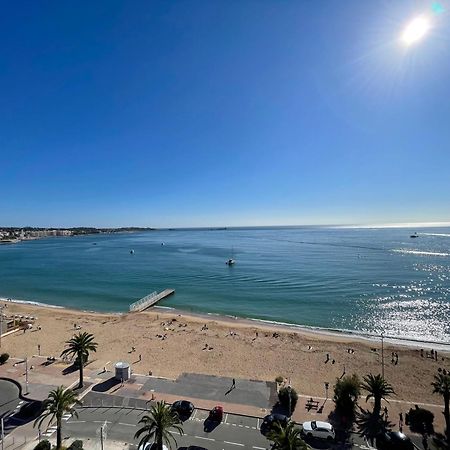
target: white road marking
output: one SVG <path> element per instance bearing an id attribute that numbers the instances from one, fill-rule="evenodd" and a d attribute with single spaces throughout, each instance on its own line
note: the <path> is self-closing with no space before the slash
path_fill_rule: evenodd
<path id="1" fill-rule="evenodd" d="M 192 419 L 194 419 L 197 411 L 197 409 L 195 409 L 192 416 L 191 415 Z"/>
<path id="2" fill-rule="evenodd" d="M 86 423 L 86 421 L 84 420 L 77 420 L 73 421 L 69 421 L 67 422 L 68 424 L 77 423 Z"/>
<path id="3" fill-rule="evenodd" d="M 109 421 L 106 421 L 103 420 L 99 421 L 91 421 L 94 423 L 100 423 L 105 424 L 103 423 L 109 424 L 107 423 L 111 424 L 113 422 Z"/>
<path id="4" fill-rule="evenodd" d="M 231 444 L 231 445 L 244 446 L 244 444 L 240 443 L 231 442 L 227 441 L 224 441 L 224 443 Z"/>
<path id="5" fill-rule="evenodd" d="M 224 423 L 227 423 L 228 413 L 226 413 Z"/>
<path id="6" fill-rule="evenodd" d="M 254 449 L 261 450 L 266 450 L 266 449 L 261 447 L 255 446 L 253 446 Z"/>
<path id="7" fill-rule="evenodd" d="M 134 427 L 138 426 L 136 424 L 122 423 L 118 422 L 120 423 L 117 424 L 125 426 L 130 426 Z"/>
<path id="8" fill-rule="evenodd" d="M 259 428 L 259 418 L 257 418 L 257 428 Z"/>
<path id="9" fill-rule="evenodd" d="M 195 438 L 211 441 L 215 441 L 215 439 L 204 437 L 198 436 L 194 436 Z"/>

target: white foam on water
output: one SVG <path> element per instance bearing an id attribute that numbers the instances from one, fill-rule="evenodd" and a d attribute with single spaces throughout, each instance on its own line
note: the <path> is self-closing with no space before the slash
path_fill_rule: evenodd
<path id="1" fill-rule="evenodd" d="M 423 251 L 416 250 L 400 249 L 394 249 L 391 251 L 398 253 L 410 254 L 428 256 L 438 256 L 445 257 L 450 256 L 450 253 L 441 252 Z"/>

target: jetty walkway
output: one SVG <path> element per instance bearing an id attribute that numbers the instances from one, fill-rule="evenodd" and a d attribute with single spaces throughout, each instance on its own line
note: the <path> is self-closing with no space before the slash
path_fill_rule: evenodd
<path id="1" fill-rule="evenodd" d="M 145 310 L 153 306 L 163 299 L 171 295 L 175 292 L 175 289 L 166 289 L 159 293 L 155 291 L 147 295 L 141 299 L 133 303 L 129 307 L 129 312 L 140 312 Z"/>

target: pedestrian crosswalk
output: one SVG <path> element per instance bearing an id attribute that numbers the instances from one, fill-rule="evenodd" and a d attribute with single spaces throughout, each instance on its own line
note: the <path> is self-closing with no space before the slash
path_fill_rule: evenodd
<path id="1" fill-rule="evenodd" d="M 43 434 L 42 432 L 42 436 L 45 437 L 49 437 L 53 435 L 56 431 L 57 430 L 57 426 L 55 425 L 51 425 L 53 426 L 49 426 Z M 62 420 L 66 422 L 72 417 L 72 414 L 71 413 L 67 413 L 62 416 Z"/>

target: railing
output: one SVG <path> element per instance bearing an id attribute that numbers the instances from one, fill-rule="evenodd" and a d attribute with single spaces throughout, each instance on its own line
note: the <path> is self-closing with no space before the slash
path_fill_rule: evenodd
<path id="1" fill-rule="evenodd" d="M 139 310 L 140 310 L 145 303 L 150 302 L 158 295 L 157 291 L 155 291 L 141 299 L 131 304 L 130 303 L 129 310 L 131 312 Z"/>

